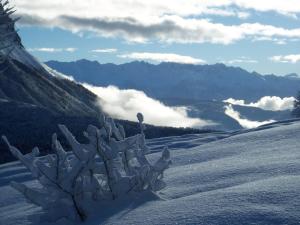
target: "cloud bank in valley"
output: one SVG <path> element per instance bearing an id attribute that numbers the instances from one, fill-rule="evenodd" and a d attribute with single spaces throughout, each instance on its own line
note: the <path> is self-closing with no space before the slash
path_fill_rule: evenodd
<path id="1" fill-rule="evenodd" d="M 250 129 L 254 128 L 267 124 L 271 123 L 276 122 L 275 120 L 261 121 L 252 121 L 242 117 L 239 112 L 233 109 L 232 105 L 228 105 L 224 107 L 225 109 L 225 114 L 237 121 L 243 128 Z"/>
<path id="2" fill-rule="evenodd" d="M 139 111 L 143 113 L 145 117 L 145 123 L 146 123 L 158 126 L 183 127 L 201 127 L 213 125 L 215 124 L 211 121 L 207 121 L 196 118 L 192 118 L 188 117 L 188 109 L 185 107 L 169 107 L 158 101 L 147 96 L 144 92 L 131 89 L 126 90 L 122 90 L 114 86 L 102 87 L 97 87 L 86 84 L 82 85 L 94 93 L 99 97 L 99 103 L 103 111 L 115 118 L 133 121 L 136 121 L 136 115 Z"/>
<path id="3" fill-rule="evenodd" d="M 288 97 L 282 98 L 275 96 L 266 96 L 255 102 L 247 103 L 243 100 L 238 100 L 231 98 L 228 99 L 223 101 L 223 102 L 228 103 L 233 105 L 237 105 L 244 106 L 260 108 L 264 110 L 277 111 L 292 110 L 294 105 L 295 98 L 293 97 Z"/>

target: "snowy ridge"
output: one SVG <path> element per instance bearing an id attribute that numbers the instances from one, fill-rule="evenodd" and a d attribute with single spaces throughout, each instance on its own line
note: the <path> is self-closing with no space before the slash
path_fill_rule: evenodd
<path id="1" fill-rule="evenodd" d="M 25 48 L 19 45 L 15 46 L 13 51 L 10 53 L 10 57 L 30 67 L 31 68 L 38 70 L 38 71 L 43 70 L 43 66 L 41 64 L 37 59 L 27 52 Z"/>
<path id="2" fill-rule="evenodd" d="M 210 132 L 201 134 L 191 134 L 179 136 L 175 136 L 165 137 L 147 140 L 147 144 L 151 150 L 152 154 L 158 151 L 160 151 L 163 146 L 168 146 L 169 149 L 173 150 L 185 148 L 186 149 L 196 147 L 204 144 L 222 139 L 231 136 L 231 134 L 227 132 L 221 132 L 214 131 Z"/>
<path id="3" fill-rule="evenodd" d="M 47 66 L 46 64 L 42 63 L 41 66 L 51 75 L 58 78 L 69 80 L 75 82 L 76 82 L 72 76 L 66 75 L 55 70 Z"/>
<path id="4" fill-rule="evenodd" d="M 286 121 L 282 123 L 278 123 L 259 129 L 233 135 L 226 138 L 191 148 L 177 148 L 172 152 L 173 166 L 165 173 L 165 181 L 168 187 L 159 193 L 165 201 L 157 200 L 144 203 L 137 201 L 130 205 L 120 203 L 118 208 L 101 208 L 97 209 L 103 216 L 99 218 L 92 218 L 83 225 L 118 224 L 231 224 L 261 224 L 265 225 L 272 224 L 300 224 L 300 218 L 300 141 L 300 121 Z M 33 187 L 38 184 L 29 178 L 29 174 L 18 162 L 0 165 L 0 224 L 8 225 L 13 224 L 44 224 L 37 221 L 37 214 L 41 213 L 41 209 L 26 203 L 23 197 L 9 186 L 8 182 L 12 180 L 22 181 Z M 182 143 L 197 140 L 194 136 L 186 136 L 181 138 L 175 138 L 151 140 L 148 143 L 154 146 L 169 142 L 168 145 L 178 142 Z M 148 156 L 156 160 L 159 155 L 155 153 Z M 67 221 L 62 221 L 58 224 L 70 225 Z"/>

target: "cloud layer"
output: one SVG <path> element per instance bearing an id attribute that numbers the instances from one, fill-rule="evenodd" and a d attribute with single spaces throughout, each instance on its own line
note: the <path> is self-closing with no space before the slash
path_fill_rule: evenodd
<path id="1" fill-rule="evenodd" d="M 158 101 L 147 96 L 144 92 L 130 89 L 128 90 L 122 90 L 118 88 L 113 86 L 103 87 L 97 87 L 87 84 L 82 85 L 94 93 L 99 97 L 99 103 L 103 111 L 107 113 L 114 118 L 123 119 L 125 120 L 136 121 L 136 113 L 141 112 L 144 114 L 146 123 L 158 126 L 181 127 L 201 127 L 213 125 L 215 124 L 210 121 L 206 121 L 196 118 L 192 118 L 188 117 L 187 108 L 183 107 L 169 107 Z"/>
<path id="2" fill-rule="evenodd" d="M 75 32 L 79 32 L 90 31 L 105 37 L 112 37 L 123 38 L 128 41 L 135 42 L 142 42 L 155 41 L 167 43 L 205 43 L 230 44 L 243 39 L 285 40 L 294 39 L 300 39 L 300 28 L 286 28 L 256 23 L 243 23 L 236 25 L 227 25 L 213 22 L 207 19 L 199 18 L 200 15 L 210 15 L 233 16 L 240 18 L 247 18 L 250 14 L 243 10 L 256 10 L 261 12 L 272 11 L 285 15 L 292 15 L 297 16 L 300 11 L 297 0 L 276 0 L 271 2 L 251 0 L 253 1 L 239 0 L 207 0 L 203 1 L 195 0 L 184 1 L 180 0 L 151 1 L 141 0 L 101 0 L 97 1 L 91 0 L 82 1 L 78 0 L 53 1 L 39 0 L 15 0 L 19 15 L 23 17 L 20 22 L 21 25 L 35 25 L 49 27 L 57 27 Z"/>
<path id="3" fill-rule="evenodd" d="M 226 103 L 227 103 L 235 105 L 247 106 L 260 108 L 265 110 L 276 111 L 292 110 L 293 108 L 294 103 L 295 99 L 294 97 L 288 97 L 282 98 L 275 96 L 265 96 L 256 102 L 248 103 L 248 104 L 243 100 L 238 100 L 231 98 L 223 101 Z"/>
<path id="4" fill-rule="evenodd" d="M 177 0 L 150 0 L 152 1 L 144 0 L 96 0 L 98 1 L 92 0 L 63 0 L 65 1 L 55 0 L 50 1 L 44 0 L 11 0 L 12 3 L 16 5 L 22 10 L 26 10 L 32 12 L 40 11 L 41 14 L 48 15 L 54 17 L 57 13 L 64 14 L 77 13 L 81 11 L 84 16 L 115 16 L 126 17 L 131 14 L 135 17 L 153 17 L 163 15 L 179 15 L 183 17 L 202 15 L 234 16 L 239 18 L 243 18 L 247 17 L 249 13 L 248 10 L 254 10 L 260 12 L 275 12 L 284 15 L 291 16 L 295 16 L 300 13 L 299 0 L 272 0 L 272 2 L 268 1 L 254 0 L 191 0 L 187 1 Z"/>
<path id="5" fill-rule="evenodd" d="M 144 21 L 132 17 L 120 18 L 85 18 L 74 16 L 63 15 L 50 19 L 25 14 L 21 14 L 22 18 L 19 24 L 28 25 L 34 25 L 50 27 L 57 27 L 77 33 L 85 31 L 94 32 L 103 37 L 122 37 L 128 41 L 144 43 L 150 41 L 155 41 L 167 43 L 202 43 L 225 44 L 230 44 L 243 39 L 252 38 L 263 38 L 272 40 L 272 38 L 283 38 L 300 39 L 300 28 L 290 29 L 257 23 L 245 23 L 238 25 L 226 25 L 219 23 L 214 23 L 204 19 L 196 19 L 182 18 L 178 16 L 163 16 L 154 20 Z"/>
<path id="6" fill-rule="evenodd" d="M 177 54 L 165 53 L 159 53 L 139 52 L 134 52 L 134 53 L 119 55 L 119 57 L 128 59 L 141 60 L 148 60 L 156 62 L 170 62 L 186 64 L 202 64 L 206 63 L 206 61 L 202 59 L 196 58 L 194 58 L 190 56 L 186 56 Z"/>
<path id="7" fill-rule="evenodd" d="M 225 114 L 237 121 L 243 128 L 250 129 L 254 128 L 267 124 L 271 123 L 276 122 L 275 120 L 263 121 L 262 122 L 258 121 L 252 121 L 242 117 L 239 112 L 234 110 L 232 106 L 233 105 L 228 105 L 224 107 L 225 109 Z"/>

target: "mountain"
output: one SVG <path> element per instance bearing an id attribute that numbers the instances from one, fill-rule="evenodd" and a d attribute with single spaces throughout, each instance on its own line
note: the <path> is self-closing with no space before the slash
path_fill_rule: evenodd
<path id="1" fill-rule="evenodd" d="M 101 109 L 95 104 L 97 97 L 92 93 L 80 85 L 70 80 L 65 79 L 59 74 L 53 72 L 28 53 L 22 44 L 21 38 L 16 31 L 15 26 L 16 19 L 11 19 L 10 15 L 14 12 L 12 8 L 6 8 L 7 2 L 0 2 L 0 103 L 0 135 L 6 135 L 10 138 L 27 152 L 36 145 L 40 146 L 42 153 L 51 152 L 51 145 L 46 141 L 52 133 L 56 131 L 57 124 L 62 123 L 70 125 L 76 130 L 85 128 L 89 122 L 97 123 L 97 116 L 102 113 Z M 12 157 L 4 143 L 0 140 L 0 163 L 12 160 Z"/>
<path id="2" fill-rule="evenodd" d="M 58 75 L 49 70 L 37 60 L 27 52 L 23 45 L 20 37 L 16 31 L 15 26 L 15 22 L 19 19 L 12 19 L 11 16 L 14 12 L 13 8 L 8 7 L 8 1 L 6 2 L 0 2 L 0 29 L 1 33 L 0 38 L 0 56 L 1 60 L 0 67 L 0 98 L 6 100 L 31 104 L 48 109 L 52 112 L 61 113 L 73 115 L 95 116 L 102 111 L 96 105 L 96 96 L 81 86 L 69 80 L 64 79 Z"/>
<path id="3" fill-rule="evenodd" d="M 288 76 L 262 75 L 255 72 L 251 73 L 238 67 L 228 67 L 223 64 L 207 65 L 191 65 L 171 63 L 163 63 L 156 65 L 137 61 L 120 65 L 110 64 L 101 64 L 96 61 L 81 60 L 73 62 L 65 62 L 51 61 L 45 62 L 48 66 L 62 73 L 73 76 L 78 82 L 86 82 L 94 85 L 101 86 L 115 85 L 123 89 L 131 88 L 143 91 L 150 96 L 159 99 L 177 98 L 182 100 L 186 99 L 195 100 L 216 100 L 221 101 L 229 98 L 242 99 L 248 101 L 256 101 L 262 97 L 267 96 L 277 96 L 281 97 L 294 96 L 300 88 L 300 78 L 293 74 Z"/>
<path id="4" fill-rule="evenodd" d="M 95 104 L 96 100 L 96 96 L 81 86 L 69 80 L 57 77 L 54 76 L 42 68 L 38 70 L 22 63 L 19 61 L 12 58 L 0 65 L 0 70 L 3 69 L 0 78 L 0 98 L 11 101 L 14 101 L 31 104 L 48 109 L 52 112 L 81 116 L 95 116 L 101 112 L 100 108 Z"/>
<path id="5" fill-rule="evenodd" d="M 91 122 L 97 123 L 97 116 L 102 113 L 101 109 L 95 104 L 97 97 L 92 93 L 80 85 L 64 78 L 59 73 L 54 73 L 28 53 L 22 44 L 21 38 L 16 31 L 15 26 L 17 19 L 13 19 L 9 16 L 15 11 L 11 8 L 7 8 L 8 1 L 4 2 L 0 1 L 0 135 L 6 135 L 14 141 L 20 147 L 24 147 L 26 153 L 37 144 L 41 146 L 42 154 L 51 151 L 51 145 L 45 141 L 55 131 L 58 123 L 73 124 L 75 128 L 81 128 Z M 0 140 L 0 163 L 13 159 L 4 143 Z"/>

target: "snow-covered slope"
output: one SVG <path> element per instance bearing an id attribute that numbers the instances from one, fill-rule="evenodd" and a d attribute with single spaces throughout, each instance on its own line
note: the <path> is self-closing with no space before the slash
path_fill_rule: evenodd
<path id="1" fill-rule="evenodd" d="M 19 45 L 16 45 L 10 55 L 10 57 L 26 65 L 31 68 L 35 69 L 39 71 L 43 71 L 44 69 L 40 62 L 37 59 L 27 52 L 27 51 L 23 46 Z"/>
<path id="2" fill-rule="evenodd" d="M 129 205 L 124 202 L 119 202 L 110 207 L 96 209 L 98 216 L 90 219 L 84 225 L 113 224 L 233 224 L 300 224 L 300 121 L 291 121 L 283 123 L 278 123 L 258 129 L 236 134 L 226 138 L 218 140 L 192 148 L 185 148 L 184 142 L 189 146 L 188 135 L 183 138 L 157 139 L 156 146 L 165 143 L 171 144 L 178 142 L 182 143 L 181 148 L 175 148 L 172 152 L 173 166 L 165 173 L 165 180 L 168 186 L 159 194 L 163 200 L 143 201 L 137 201 Z M 30 174 L 18 162 L 0 165 L 0 224 L 8 225 L 13 224 L 43 224 L 37 221 L 37 214 L 41 213 L 40 209 L 25 202 L 24 198 L 9 186 L 9 182 L 13 180 L 32 185 L 38 184 L 30 179 Z M 55 224 L 72 224 L 65 221 L 61 221 Z M 151 140 L 151 145 L 155 147 L 155 140 Z M 191 143 L 196 140 L 191 135 Z M 156 158 L 156 152 L 150 156 Z"/>

